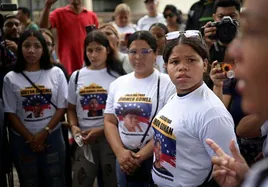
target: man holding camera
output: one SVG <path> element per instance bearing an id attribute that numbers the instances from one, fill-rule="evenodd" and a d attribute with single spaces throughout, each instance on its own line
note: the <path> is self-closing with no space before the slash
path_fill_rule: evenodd
<path id="1" fill-rule="evenodd" d="M 98 27 L 98 20 L 96 15 L 94 12 L 86 10 L 82 5 L 82 0 L 69 0 L 69 5 L 59 8 L 55 10 L 49 15 L 52 5 L 58 0 L 46 0 L 45 7 L 42 12 L 40 19 L 40 28 L 52 28 L 52 30 L 55 40 L 56 51 L 61 63 L 62 63 L 67 70 L 69 74 L 82 67 L 83 63 L 83 56 L 84 40 L 86 36 L 86 26 L 95 25 L 95 27 Z"/>
<path id="2" fill-rule="evenodd" d="M 235 36 L 237 31 L 238 23 L 240 12 L 241 5 L 239 0 L 217 0 L 214 5 L 214 9 L 213 18 L 214 22 L 209 22 L 203 27 L 203 31 L 204 37 L 210 51 L 211 62 L 215 61 L 213 60 L 217 60 L 221 63 L 224 59 L 225 52 L 227 45 L 232 41 Z"/>

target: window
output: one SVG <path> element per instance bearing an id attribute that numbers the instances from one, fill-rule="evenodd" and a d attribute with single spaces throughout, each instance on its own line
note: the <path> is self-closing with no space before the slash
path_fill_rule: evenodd
<path id="1" fill-rule="evenodd" d="M 93 11 L 96 12 L 113 12 L 115 8 L 118 4 L 122 3 L 122 0 L 92 0 L 93 7 Z"/>

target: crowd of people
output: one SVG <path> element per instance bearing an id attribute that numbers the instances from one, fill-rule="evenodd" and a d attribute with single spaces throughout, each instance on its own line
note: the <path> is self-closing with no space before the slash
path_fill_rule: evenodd
<path id="1" fill-rule="evenodd" d="M 116 6 L 114 12 L 114 22 L 99 24 L 97 14 L 84 8 L 81 0 L 71 0 L 67 6 L 51 10 L 52 5 L 58 0 L 46 0 L 38 23 L 31 21 L 31 13 L 28 8 L 19 7 L 16 15 L 5 15 L 0 47 L 0 84 L 1 88 L 0 117 L 0 186 L 12 185 L 12 180 L 6 180 L 15 166 L 21 187 L 44 187 L 48 186 L 71 187 L 90 187 L 97 180 L 99 187 L 155 187 L 215 187 L 219 186 L 228 187 L 244 186 L 249 187 L 268 186 L 268 166 L 267 162 L 268 146 L 266 139 L 268 132 L 268 113 L 267 88 L 268 72 L 266 48 L 268 44 L 268 28 L 263 24 L 267 19 L 265 8 L 268 4 L 265 0 L 247 0 L 243 3 L 239 0 L 201 0 L 193 4 L 189 11 L 187 21 L 183 17 L 182 12 L 174 5 L 166 5 L 162 13 L 158 12 L 159 0 L 144 0 L 144 4 L 148 12 L 136 24 L 131 21 L 132 10 L 125 2 Z"/>

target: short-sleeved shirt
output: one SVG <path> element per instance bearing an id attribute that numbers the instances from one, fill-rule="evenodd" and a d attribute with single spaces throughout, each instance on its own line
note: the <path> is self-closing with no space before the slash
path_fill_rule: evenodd
<path id="1" fill-rule="evenodd" d="M 73 73 L 70 79 L 68 90 L 68 99 L 67 97 L 68 102 L 76 106 L 76 110 L 78 121 L 79 127 L 83 130 L 88 130 L 92 128 L 99 127 L 103 127 L 104 121 L 103 115 L 106 103 L 108 89 L 111 82 L 115 80 L 119 75 L 114 72 L 108 73 L 106 68 L 99 70 L 91 70 L 85 67 L 79 71 L 79 75 L 77 78 L 77 84 L 76 82 L 77 70 Z"/>
<path id="2" fill-rule="evenodd" d="M 212 167 L 211 162 L 211 157 L 215 154 L 211 148 L 206 143 L 207 138 L 213 139 L 226 152 L 230 155 L 229 146 L 231 140 L 236 139 L 234 131 L 234 125 L 232 117 L 218 97 L 204 84 L 196 90 L 186 95 L 181 97 L 174 95 L 166 105 L 162 108 L 154 119 L 152 124 L 154 131 L 154 160 L 152 174 L 154 182 L 160 187 L 192 187 L 201 185 L 205 180 L 209 174 Z"/>
<path id="3" fill-rule="evenodd" d="M 84 40 L 86 36 L 86 31 L 85 27 L 90 25 L 94 25 L 98 28 L 98 20 L 96 15 L 94 12 L 88 11 L 85 9 L 79 14 L 77 14 L 71 10 L 69 6 L 64 7 L 56 9 L 50 15 L 50 21 L 52 28 L 57 28 L 58 42 L 58 53 L 60 61 L 64 65 L 68 72 L 70 74 L 76 70 L 82 68 L 83 64 L 83 58 Z"/>
<path id="4" fill-rule="evenodd" d="M 158 77 L 160 78 L 159 95 L 159 104 L 158 111 L 164 106 L 172 94 L 173 95 L 175 92 L 175 87 L 168 76 L 168 75 L 161 73 L 155 69 L 154 73 L 147 77 L 142 79 L 137 79 L 134 74 L 134 72 L 120 77 L 111 83 L 109 90 L 106 106 L 105 113 L 110 114 L 114 114 L 118 121 L 118 128 L 120 137 L 123 144 L 127 148 L 132 150 L 138 148 L 141 142 L 141 140 L 156 110 L 157 98 L 157 91 Z M 152 139 L 153 135 L 153 131 L 151 127 L 150 128 L 142 146 L 144 146 L 148 141 Z"/>
<path id="5" fill-rule="evenodd" d="M 137 24 L 137 30 L 149 30 L 150 26 L 155 23 L 160 22 L 158 23 L 162 23 L 166 25 L 166 21 L 163 15 L 164 14 L 158 13 L 158 15 L 154 17 L 149 17 L 151 16 L 146 15 L 139 19 L 138 23 Z"/>
<path id="6" fill-rule="evenodd" d="M 42 91 L 43 95 L 41 95 L 37 89 L 20 73 L 17 73 L 13 71 L 9 72 L 4 78 L 3 96 L 4 104 L 4 111 L 8 113 L 15 113 L 24 125 L 30 132 L 34 134 L 38 132 L 46 126 L 54 115 L 56 111 L 55 107 L 49 102 L 49 100 L 57 106 L 57 108 L 66 108 L 67 106 L 66 98 L 67 90 L 67 82 L 62 70 L 57 67 L 54 67 L 48 70 L 43 70 L 32 72 L 24 71 L 25 75 Z M 59 128 L 60 124 L 59 123 L 55 129 Z"/>

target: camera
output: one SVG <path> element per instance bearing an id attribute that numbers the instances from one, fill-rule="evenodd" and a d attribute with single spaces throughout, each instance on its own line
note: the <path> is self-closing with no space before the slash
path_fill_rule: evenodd
<path id="1" fill-rule="evenodd" d="M 235 74 L 233 68 L 233 64 L 231 63 L 226 63 L 222 62 L 224 63 L 219 63 L 217 66 L 217 67 L 222 69 L 223 70 L 221 71 L 226 73 L 226 77 L 230 79 L 235 77 Z"/>
<path id="2" fill-rule="evenodd" d="M 211 36 L 210 39 L 217 40 L 218 40 L 223 44 L 229 44 L 235 37 L 237 33 L 239 24 L 237 20 L 233 20 L 230 16 L 224 16 L 221 21 L 217 22 L 213 22 L 208 26 L 211 27 L 216 27 L 216 35 Z M 204 27 L 202 27 L 202 33 L 204 33 Z"/>

